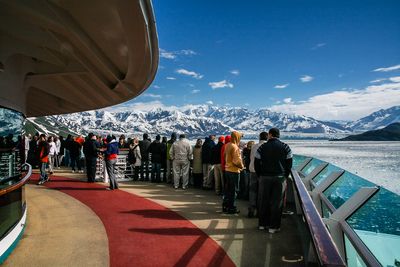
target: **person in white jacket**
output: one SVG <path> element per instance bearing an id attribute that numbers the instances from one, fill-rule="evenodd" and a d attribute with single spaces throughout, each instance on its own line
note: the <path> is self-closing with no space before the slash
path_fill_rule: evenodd
<path id="1" fill-rule="evenodd" d="M 191 146 L 184 134 L 179 135 L 179 140 L 173 143 L 170 150 L 170 157 L 173 162 L 174 186 L 175 189 L 178 189 L 180 182 L 180 177 L 182 173 L 182 189 L 187 189 L 189 180 L 189 173 L 190 161 L 193 157 L 193 151 Z"/>
<path id="2" fill-rule="evenodd" d="M 54 141 L 52 136 L 51 136 L 49 137 L 48 138 L 48 142 L 50 147 L 49 154 L 49 163 L 48 165 L 49 169 L 49 173 L 52 174 L 53 174 L 54 165 L 55 161 L 55 157 L 57 156 L 57 150 L 56 145 Z"/>
<path id="3" fill-rule="evenodd" d="M 54 142 L 56 146 L 56 153 L 54 167 L 60 168 L 60 161 L 61 163 L 60 156 L 61 142 L 57 136 L 54 137 Z"/>

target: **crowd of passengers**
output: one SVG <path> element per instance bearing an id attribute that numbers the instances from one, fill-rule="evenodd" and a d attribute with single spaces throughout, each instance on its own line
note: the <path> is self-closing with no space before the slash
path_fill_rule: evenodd
<path id="1" fill-rule="evenodd" d="M 141 140 L 134 138 L 127 138 L 122 134 L 118 139 L 114 136 L 101 137 L 91 133 L 86 137 L 69 135 L 66 139 L 62 137 L 41 135 L 27 136 L 24 142 L 25 158 L 32 166 L 40 168 L 40 177 L 39 184 L 45 183 L 53 173 L 55 168 L 62 166 L 70 167 L 73 172 L 82 172 L 85 167 L 88 181 L 95 182 L 96 166 L 98 158 L 104 159 L 110 182 L 109 190 L 119 189 L 115 173 L 115 167 L 120 150 L 129 150 L 126 160 L 127 168 L 131 168 L 132 176 L 134 181 L 147 181 L 157 183 L 169 183 L 176 189 L 181 188 L 185 190 L 190 186 L 207 190 L 215 190 L 216 195 L 221 195 L 223 212 L 229 214 L 239 214 L 235 201 L 237 197 L 249 200 L 249 204 L 247 216 L 251 218 L 257 216 L 259 220 L 259 230 L 267 229 L 271 234 L 280 230 L 281 218 L 286 187 L 286 182 L 292 166 L 292 153 L 290 147 L 279 140 L 279 130 L 275 127 L 266 132 L 260 133 L 258 143 L 251 141 L 245 143 L 240 141 L 242 136 L 239 132 L 233 131 L 230 135 L 217 137 L 213 134 L 204 139 L 198 139 L 193 147 L 184 134 L 172 133 L 170 139 L 156 135 L 153 142 L 146 133 Z"/>

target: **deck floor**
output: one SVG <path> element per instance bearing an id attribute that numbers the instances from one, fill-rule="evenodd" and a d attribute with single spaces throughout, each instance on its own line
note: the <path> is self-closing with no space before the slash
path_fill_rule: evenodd
<path id="1" fill-rule="evenodd" d="M 212 191 L 207 191 L 191 188 L 184 191 L 180 189 L 175 190 L 169 185 L 144 182 L 120 182 L 120 189 L 155 202 L 177 213 L 190 221 L 214 240 L 224 249 L 236 266 L 305 266 L 304 261 L 297 261 L 303 254 L 304 246 L 300 238 L 302 227 L 296 215 L 287 216 L 283 218 L 281 232 L 272 234 L 257 229 L 257 219 L 247 219 L 247 201 L 238 200 L 238 206 L 243 213 L 236 215 L 226 215 L 221 212 L 221 198 Z M 88 262 L 87 254 L 81 252 L 72 236 L 76 236 L 79 243 L 84 241 L 78 238 L 80 233 L 84 230 L 86 238 L 92 236 L 96 237 L 97 242 L 89 242 L 89 250 L 94 252 L 90 260 L 94 266 L 101 262 L 103 266 L 107 266 L 109 261 L 107 253 L 108 246 L 104 244 L 107 239 L 104 229 L 95 214 L 85 205 L 58 190 L 46 189 L 42 186 L 28 185 L 26 196 L 29 208 L 28 213 L 28 226 L 20 243 L 6 262 L 4 266 L 28 266 L 64 266 L 70 256 L 78 265 L 87 266 Z M 65 226 L 69 235 L 57 235 L 46 233 L 42 227 L 52 227 L 48 224 L 61 222 L 65 216 L 75 216 Z M 44 254 L 51 255 L 48 261 L 43 260 L 32 252 L 36 248 L 48 243 L 56 237 L 58 246 L 46 246 Z M 57 172 L 57 176 L 64 176 L 80 180 L 85 179 L 83 175 L 66 172 Z M 48 206 L 54 206 L 52 199 L 59 199 L 63 201 L 56 207 L 49 208 Z M 55 257 L 64 251 L 69 253 L 60 258 Z M 78 222 L 87 229 L 81 229 L 74 224 Z M 87 222 L 93 227 L 87 227 L 80 222 Z M 77 216 L 76 212 L 78 209 L 83 210 Z M 61 250 L 59 244 L 63 244 Z"/>

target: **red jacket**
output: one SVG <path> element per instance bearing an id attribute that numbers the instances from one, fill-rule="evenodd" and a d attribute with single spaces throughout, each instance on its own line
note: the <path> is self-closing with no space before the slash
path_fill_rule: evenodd
<path id="1" fill-rule="evenodd" d="M 230 134 L 229 136 L 228 134 L 225 138 L 225 144 L 222 146 L 221 151 L 221 167 L 224 172 L 225 170 L 225 149 L 226 145 L 230 142 L 231 138 Z"/>

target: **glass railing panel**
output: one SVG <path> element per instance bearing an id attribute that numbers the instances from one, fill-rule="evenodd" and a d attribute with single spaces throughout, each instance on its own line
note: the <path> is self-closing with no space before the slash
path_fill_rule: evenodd
<path id="1" fill-rule="evenodd" d="M 308 158 L 308 157 L 301 155 L 294 155 L 293 158 L 293 166 L 291 166 L 295 169 L 296 169 L 303 163 L 306 158 Z"/>
<path id="2" fill-rule="evenodd" d="M 302 170 L 301 172 L 306 176 L 312 172 L 316 167 L 325 162 L 318 159 L 313 158 Z"/>
<path id="3" fill-rule="evenodd" d="M 356 233 L 380 263 L 384 266 L 398 266 L 400 261 L 400 196 L 383 188 L 381 188 L 378 192 L 359 209 L 346 220 L 352 229 L 353 228 Z"/>
<path id="4" fill-rule="evenodd" d="M 341 171 L 342 169 L 334 165 L 330 164 L 328 166 L 321 171 L 318 175 L 313 178 L 313 181 L 318 185 L 323 181 L 333 172 Z"/>
<path id="5" fill-rule="evenodd" d="M 346 254 L 346 262 L 348 267 L 368 267 L 357 252 L 356 250 L 349 240 L 345 234 L 344 239 Z"/>
<path id="6" fill-rule="evenodd" d="M 346 171 L 343 175 L 338 178 L 331 186 L 326 189 L 323 193 L 328 199 L 336 209 L 337 209 L 362 187 L 372 187 L 376 186 L 376 185 L 356 175 Z"/>
<path id="7" fill-rule="evenodd" d="M 0 226 L 0 241 L 9 231 L 21 218 L 23 214 L 23 193 L 24 187 L 19 188 L 4 195 L 0 196 L 0 219 L 1 217 Z"/>
<path id="8" fill-rule="evenodd" d="M 329 218 L 331 215 L 332 214 L 328 208 L 325 204 L 325 203 L 321 201 L 322 217 L 325 218 Z"/>

